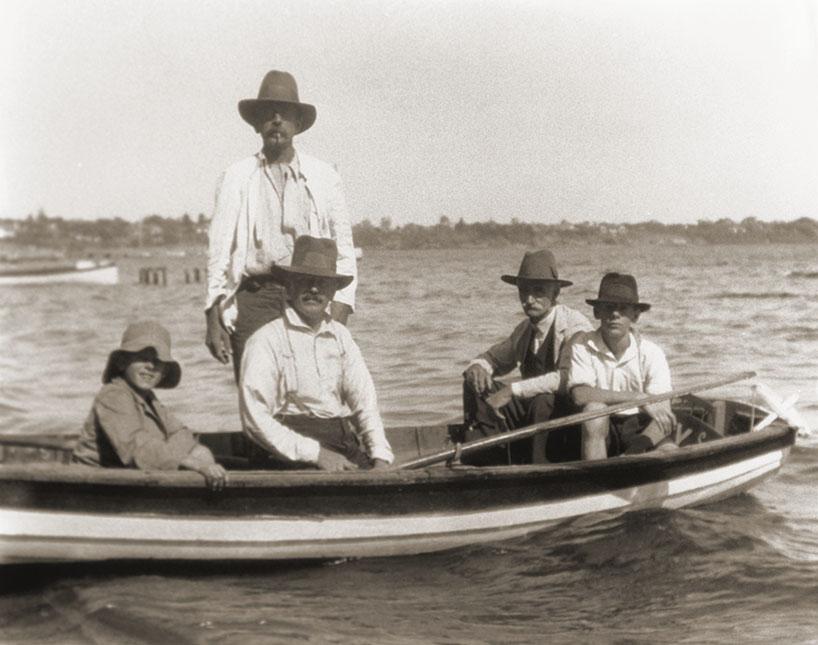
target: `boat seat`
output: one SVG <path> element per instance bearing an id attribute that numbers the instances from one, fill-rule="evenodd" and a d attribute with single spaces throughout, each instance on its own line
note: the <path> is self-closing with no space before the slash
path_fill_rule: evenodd
<path id="1" fill-rule="evenodd" d="M 691 445 L 697 443 L 702 443 L 711 440 L 723 437 L 723 434 L 718 432 L 716 428 L 696 416 L 691 415 L 679 420 L 676 426 L 674 441 L 677 446 Z"/>

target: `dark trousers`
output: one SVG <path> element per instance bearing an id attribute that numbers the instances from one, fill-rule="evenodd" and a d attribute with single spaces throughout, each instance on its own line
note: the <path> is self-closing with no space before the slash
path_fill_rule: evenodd
<path id="1" fill-rule="evenodd" d="M 283 313 L 286 306 L 286 288 L 270 276 L 259 276 L 244 279 L 235 295 L 238 313 L 235 328 L 230 337 L 235 381 L 239 384 L 241 361 L 245 345 L 253 333 L 267 323 L 280 317 Z M 231 436 L 231 451 L 234 457 L 252 457 L 254 447 L 243 433 L 236 433 Z"/>
<path id="2" fill-rule="evenodd" d="M 319 442 L 322 450 L 329 450 L 342 455 L 361 468 L 367 468 L 371 466 L 371 461 L 364 451 L 352 421 L 345 418 L 334 418 L 328 419 L 311 417 L 306 415 L 288 415 L 276 417 L 278 421 L 297 433 L 315 440 Z M 254 467 L 262 468 L 295 469 L 314 468 L 313 464 L 283 460 L 254 445 L 251 454 L 251 462 Z"/>
<path id="3" fill-rule="evenodd" d="M 573 413 L 577 411 L 570 399 L 553 394 L 542 394 L 526 399 L 512 397 L 511 401 L 500 409 L 502 417 L 498 416 L 484 398 L 500 389 L 504 384 L 494 380 L 488 393 L 480 396 L 468 382 L 464 381 L 463 396 L 465 431 L 464 441 L 473 441 Z M 553 462 L 579 460 L 581 452 L 581 428 L 576 425 L 551 431 L 543 442 L 535 437 L 531 437 L 466 455 L 462 459 L 463 463 L 477 466 L 532 463 L 546 461 Z"/>
<path id="4" fill-rule="evenodd" d="M 246 342 L 254 332 L 267 323 L 280 317 L 283 313 L 286 306 L 286 288 L 270 276 L 259 276 L 244 279 L 236 294 L 236 301 L 238 313 L 235 328 L 230 336 L 235 379 L 238 384 L 240 372 L 241 360 Z"/>
<path id="5" fill-rule="evenodd" d="M 607 439 L 608 457 L 617 456 L 626 452 L 635 438 L 650 425 L 652 418 L 647 414 L 642 411 L 637 414 L 625 416 L 610 415 L 609 419 L 609 433 Z"/>

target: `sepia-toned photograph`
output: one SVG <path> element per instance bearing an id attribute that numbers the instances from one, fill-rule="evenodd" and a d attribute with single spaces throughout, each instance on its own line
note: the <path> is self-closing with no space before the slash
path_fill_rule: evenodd
<path id="1" fill-rule="evenodd" d="M 0 0 L 0 644 L 244 644 L 815 643 L 818 629 L 818 0 Z"/>

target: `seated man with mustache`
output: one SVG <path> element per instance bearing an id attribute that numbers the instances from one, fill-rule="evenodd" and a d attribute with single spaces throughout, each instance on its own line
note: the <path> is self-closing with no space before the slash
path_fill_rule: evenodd
<path id="1" fill-rule="evenodd" d="M 509 337 L 494 345 L 471 362 L 464 373 L 464 417 L 466 429 L 464 440 L 471 441 L 572 413 L 573 409 L 565 387 L 569 356 L 568 347 L 570 339 L 579 332 L 592 330 L 591 323 L 582 313 L 556 302 L 561 289 L 573 283 L 559 278 L 556 261 L 551 251 L 543 249 L 526 253 L 517 275 L 502 275 L 501 280 L 517 287 L 520 302 L 526 318 L 516 326 Z M 462 460 L 471 465 L 496 465 L 579 459 L 579 439 L 577 427 L 552 431 L 547 438 L 540 435 L 507 445 L 476 452 Z M 519 366 L 522 379 L 509 385 L 498 382 L 495 378 L 509 373 Z"/>
<path id="2" fill-rule="evenodd" d="M 327 310 L 336 291 L 348 285 L 353 276 L 336 274 L 337 249 L 334 240 L 303 236 L 296 240 L 290 266 L 274 265 L 270 271 L 287 288 L 287 305 L 281 317 L 264 325 L 249 338 L 242 357 L 239 383 L 241 416 L 246 435 L 267 453 L 257 464 L 278 467 L 313 468 L 332 471 L 387 467 L 394 459 L 379 412 L 374 384 L 358 347 L 345 326 L 332 319 Z"/>

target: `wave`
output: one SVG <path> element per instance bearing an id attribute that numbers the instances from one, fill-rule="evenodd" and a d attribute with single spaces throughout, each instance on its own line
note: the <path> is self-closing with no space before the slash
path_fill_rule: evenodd
<path id="1" fill-rule="evenodd" d="M 785 275 L 788 277 L 795 278 L 818 279 L 818 271 L 791 271 Z"/>
<path id="2" fill-rule="evenodd" d="M 711 295 L 710 299 L 789 299 L 799 298 L 798 294 L 787 292 L 721 292 L 716 294 Z"/>

